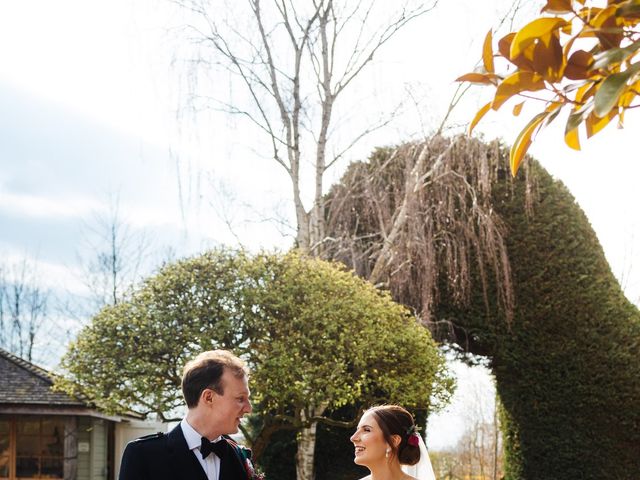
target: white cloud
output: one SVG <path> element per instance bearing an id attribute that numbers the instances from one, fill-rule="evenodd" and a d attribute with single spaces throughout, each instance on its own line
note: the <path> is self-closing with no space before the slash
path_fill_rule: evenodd
<path id="1" fill-rule="evenodd" d="M 48 261 L 39 259 L 36 255 L 20 251 L 5 244 L 0 244 L 0 251 L 2 254 L 3 266 L 7 269 L 7 273 L 10 277 L 23 262 L 27 262 L 28 268 L 33 269 L 29 273 L 39 287 L 45 289 L 49 289 L 53 291 L 84 297 L 88 296 L 90 293 L 87 286 L 81 281 L 83 274 L 77 265 L 69 265 L 64 263 Z"/>
<path id="2" fill-rule="evenodd" d="M 33 217 L 47 217 L 68 218 L 81 217 L 86 215 L 93 211 L 97 211 L 104 210 L 105 206 L 101 203 L 93 199 L 84 196 L 50 197 L 26 194 L 20 194 L 0 191 L 0 209 L 13 215 L 23 215 Z"/>

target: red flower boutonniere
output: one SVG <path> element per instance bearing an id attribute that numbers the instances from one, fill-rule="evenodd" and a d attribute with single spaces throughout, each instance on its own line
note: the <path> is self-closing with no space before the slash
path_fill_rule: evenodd
<path id="1" fill-rule="evenodd" d="M 258 472 L 254 467 L 250 459 L 246 458 L 244 466 L 248 476 L 248 479 L 253 480 L 265 480 L 265 474 L 261 472 Z"/>

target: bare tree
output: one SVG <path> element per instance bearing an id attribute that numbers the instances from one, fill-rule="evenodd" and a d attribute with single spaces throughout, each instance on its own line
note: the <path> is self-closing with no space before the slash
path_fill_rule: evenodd
<path id="1" fill-rule="evenodd" d="M 113 198 L 110 203 L 109 210 L 103 213 L 96 213 L 90 221 L 85 223 L 85 229 L 83 253 L 80 257 L 81 263 L 84 267 L 83 279 L 92 296 L 92 307 L 93 311 L 105 305 L 114 305 L 120 302 L 129 287 L 139 279 L 140 270 L 148 255 L 150 243 L 144 232 L 137 232 L 121 217 L 118 198 Z"/>
<path id="2" fill-rule="evenodd" d="M 458 480 L 471 478 L 481 480 L 497 480 L 503 476 L 503 458 L 498 411 L 499 401 L 496 394 L 493 398 L 487 392 L 487 386 L 477 378 L 468 378 L 467 392 L 462 403 L 459 408 L 463 413 L 466 429 L 455 445 L 433 453 L 432 459 L 438 479 L 447 480 Z"/>
<path id="3" fill-rule="evenodd" d="M 0 346 L 29 361 L 32 360 L 37 335 L 44 321 L 47 317 L 50 292 L 37 284 L 37 267 L 25 257 L 18 264 L 0 266 Z"/>
<path id="4" fill-rule="evenodd" d="M 237 4 L 233 7 L 227 4 L 212 6 L 211 1 L 184 0 L 176 2 L 196 14 L 197 21 L 188 28 L 200 48 L 197 65 L 222 65 L 245 89 L 248 102 L 215 100 L 213 106 L 229 113 L 241 115 L 262 132 L 269 143 L 272 159 L 284 169 L 290 179 L 297 226 L 296 238 L 298 247 L 316 254 L 321 253 L 325 236 L 323 188 L 326 172 L 340 160 L 358 141 L 387 123 L 390 118 L 382 118 L 341 142 L 332 128 L 338 101 L 384 45 L 409 22 L 429 11 L 437 4 L 437 0 L 425 2 L 407 1 L 400 2 L 315 0 L 308 2 L 295 2 L 291 0 L 275 0 L 268 2 L 249 0 L 245 4 L 250 21 L 249 25 L 240 25 L 238 19 L 247 19 Z M 305 189 L 305 179 L 309 180 L 312 188 Z M 312 199 L 310 207 L 305 206 L 305 199 Z"/>
<path id="5" fill-rule="evenodd" d="M 7 337 L 8 333 L 6 325 L 8 312 L 7 313 L 6 300 L 7 283 L 6 278 L 6 266 L 1 264 L 0 265 L 0 345 L 4 347 L 7 345 Z"/>

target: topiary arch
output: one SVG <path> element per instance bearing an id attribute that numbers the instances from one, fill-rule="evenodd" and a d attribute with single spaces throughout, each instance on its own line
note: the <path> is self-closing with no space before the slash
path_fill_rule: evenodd
<path id="1" fill-rule="evenodd" d="M 568 190 L 531 159 L 515 180 L 508 172 L 508 153 L 497 143 L 488 144 L 459 136 L 453 139 L 433 138 L 426 143 L 430 158 L 421 174 L 430 179 L 412 199 L 411 217 L 387 261 L 384 280 L 395 299 L 416 309 L 437 338 L 455 344 L 461 351 L 488 356 L 503 407 L 507 479 L 545 480 L 558 479 L 640 479 L 640 312 L 625 297 L 611 271 L 592 227 Z M 328 196 L 328 222 L 333 243 L 329 253 L 367 276 L 385 239 L 382 217 L 396 209 L 415 159 L 416 145 L 375 151 L 369 162 L 354 164 Z M 493 218 L 494 230 L 484 233 L 484 247 L 455 232 L 460 219 L 479 204 L 482 208 L 473 215 Z M 482 255 L 481 248 L 496 247 L 493 255 Z M 443 215 L 440 207 L 448 201 L 450 206 Z"/>

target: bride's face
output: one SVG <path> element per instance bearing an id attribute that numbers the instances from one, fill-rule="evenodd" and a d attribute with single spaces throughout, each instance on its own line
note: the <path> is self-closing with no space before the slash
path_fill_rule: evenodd
<path id="1" fill-rule="evenodd" d="M 355 455 L 354 462 L 359 465 L 367 466 L 372 464 L 377 463 L 386 458 L 386 451 L 389 446 L 385 440 L 383 433 L 377 422 L 372 412 L 366 412 L 361 418 L 355 433 L 350 438 L 355 448 Z"/>

